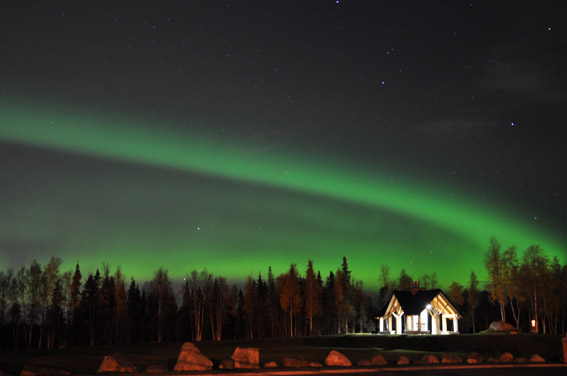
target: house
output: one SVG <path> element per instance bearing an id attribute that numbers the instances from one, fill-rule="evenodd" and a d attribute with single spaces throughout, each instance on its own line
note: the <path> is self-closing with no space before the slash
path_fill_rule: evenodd
<path id="1" fill-rule="evenodd" d="M 457 311 L 440 289 L 435 289 L 427 290 L 419 287 L 417 283 L 410 291 L 394 291 L 389 303 L 380 310 L 377 318 L 379 321 L 379 332 L 389 334 L 445 334 L 458 333 L 458 319 L 462 317 Z"/>

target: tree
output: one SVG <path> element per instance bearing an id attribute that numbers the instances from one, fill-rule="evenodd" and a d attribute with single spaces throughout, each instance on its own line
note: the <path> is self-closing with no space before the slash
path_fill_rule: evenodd
<path id="1" fill-rule="evenodd" d="M 449 288 L 448 293 L 448 297 L 451 301 L 454 304 L 460 309 L 462 306 L 464 302 L 463 290 L 463 286 L 458 283 L 454 281 L 453 281 Z"/>
<path id="2" fill-rule="evenodd" d="M 277 331 L 279 334 L 280 328 L 278 317 L 280 313 L 279 306 L 280 308 L 278 293 L 276 283 L 270 266 L 268 269 L 267 296 L 267 307 L 268 315 L 270 319 L 270 327 L 271 331 L 270 333 L 271 337 L 275 337 Z"/>
<path id="3" fill-rule="evenodd" d="M 190 298 L 192 319 L 194 326 L 193 332 L 195 341 L 200 342 L 203 337 L 203 325 L 205 317 L 205 303 L 208 298 L 207 294 L 210 290 L 210 286 L 212 285 L 212 275 L 208 273 L 206 269 L 205 269 L 199 273 L 195 270 L 192 271 L 190 275 L 185 278 L 186 282 L 183 293 L 188 293 Z"/>
<path id="4" fill-rule="evenodd" d="M 47 323 L 48 319 L 47 315 L 53 303 L 53 292 L 55 288 L 55 285 L 59 275 L 59 268 L 62 262 L 62 260 L 58 257 L 51 257 L 50 261 L 44 268 L 42 276 L 42 281 L 43 287 L 40 294 L 41 302 L 42 321 L 40 325 L 40 329 L 39 348 L 41 348 L 45 324 Z M 51 343 L 47 342 L 47 347 L 50 348 Z"/>
<path id="5" fill-rule="evenodd" d="M 313 318 L 322 315 L 321 299 L 322 287 L 316 277 L 313 268 L 313 262 L 309 259 L 308 266 L 306 271 L 305 286 L 305 304 L 304 302 L 305 309 L 309 322 L 309 335 L 313 335 Z"/>
<path id="6" fill-rule="evenodd" d="M 116 343 L 121 343 L 125 341 L 126 337 L 126 328 L 127 306 L 127 295 L 125 287 L 124 275 L 122 273 L 120 267 L 118 267 L 114 276 L 114 299 L 115 303 L 114 322 L 114 332 L 115 336 L 114 341 Z"/>
<path id="7" fill-rule="evenodd" d="M 337 313 L 335 293 L 335 276 L 331 270 L 326 280 L 325 285 L 323 292 L 323 300 L 325 309 L 323 318 L 326 325 L 326 334 L 335 334 L 337 331 Z"/>
<path id="8" fill-rule="evenodd" d="M 521 266 L 521 273 L 526 280 L 530 296 L 533 315 L 532 317 L 535 321 L 535 331 L 539 332 L 540 315 L 541 315 L 538 299 L 539 293 L 543 288 L 541 283 L 547 269 L 548 264 L 548 260 L 539 246 L 532 245 L 524 252 L 522 265 Z"/>
<path id="9" fill-rule="evenodd" d="M 245 286 L 243 308 L 246 317 L 247 331 L 247 339 L 253 339 L 254 335 L 254 315 L 256 303 L 256 284 L 252 276 L 248 276 L 247 282 Z"/>
<path id="10" fill-rule="evenodd" d="M 36 322 L 40 313 L 40 300 L 42 285 L 42 267 L 34 258 L 28 270 L 27 283 L 27 291 L 29 304 L 28 317 L 29 330 L 28 335 L 28 348 L 32 348 L 33 330 L 33 326 Z"/>
<path id="11" fill-rule="evenodd" d="M 164 339 L 164 334 L 168 323 L 172 317 L 172 305 L 175 305 L 175 299 L 167 270 L 159 267 L 155 274 L 152 283 L 152 289 L 157 301 L 157 340 L 160 344 Z M 202 329 L 202 321 L 203 317 L 201 317 L 200 327 Z M 203 304 L 203 310 L 204 308 L 204 302 Z M 201 339 L 199 336 L 199 342 Z"/>
<path id="12" fill-rule="evenodd" d="M 288 273 L 280 275 L 278 278 L 278 289 L 280 297 L 280 304 L 283 310 L 289 314 L 290 332 L 290 336 L 293 337 L 295 332 L 294 329 L 294 318 L 301 308 L 302 298 L 301 300 L 300 291 L 299 276 L 296 268 L 296 264 L 291 264 Z"/>
<path id="13" fill-rule="evenodd" d="M 127 340 L 130 342 L 137 342 L 142 340 L 142 333 L 137 329 L 141 327 L 146 312 L 142 303 L 141 291 L 133 278 L 131 278 L 131 282 L 129 287 L 127 301 L 127 315 L 129 319 L 129 324 L 127 330 Z"/>
<path id="14" fill-rule="evenodd" d="M 476 333 L 475 318 L 475 311 L 479 304 L 480 300 L 480 292 L 478 289 L 478 281 L 475 273 L 472 270 L 469 279 L 469 285 L 467 298 L 467 302 L 470 308 L 471 315 L 472 321 L 473 333 Z"/>
<path id="15" fill-rule="evenodd" d="M 493 237 L 491 239 L 489 248 L 485 254 L 485 260 L 484 260 L 490 282 L 491 295 L 490 299 L 493 303 L 498 302 L 500 308 L 501 320 L 506 322 L 505 307 L 507 300 L 505 288 L 506 284 L 506 280 L 504 268 L 504 262 L 500 251 L 501 247 L 498 241 Z"/>
<path id="16" fill-rule="evenodd" d="M 64 299 L 62 278 L 56 278 L 52 293 L 51 302 L 48 308 L 47 315 L 47 348 L 50 349 L 54 347 L 56 343 L 57 334 L 61 333 L 61 329 L 64 324 L 64 317 L 63 313 Z"/>
<path id="17" fill-rule="evenodd" d="M 520 305 L 525 299 L 524 295 L 521 288 L 521 283 L 520 270 L 516 253 L 516 246 L 511 246 L 502 254 L 502 266 L 501 270 L 502 278 L 505 288 L 506 294 L 508 297 L 513 317 L 516 323 L 516 328 L 520 330 L 520 323 L 521 309 Z"/>
<path id="18" fill-rule="evenodd" d="M 225 278 L 221 277 L 215 277 L 213 284 L 212 296 L 211 296 L 209 308 L 209 314 L 213 341 L 220 341 L 222 338 L 222 331 L 226 318 L 229 302 L 229 289 Z"/>
<path id="19" fill-rule="evenodd" d="M 413 286 L 413 278 L 406 273 L 405 269 L 401 269 L 400 275 L 398 279 L 398 284 L 397 289 L 400 290 L 410 290 Z"/>
<path id="20" fill-rule="evenodd" d="M 435 272 L 428 274 L 427 273 L 420 277 L 419 282 L 420 282 L 420 286 L 426 289 L 435 289 L 437 286 L 438 280 L 437 282 L 437 277 Z"/>
<path id="21" fill-rule="evenodd" d="M 86 281 L 84 290 L 82 296 L 81 306 L 85 313 L 88 329 L 90 346 L 95 346 L 96 342 L 97 314 L 98 313 L 99 299 L 100 281 L 101 279 L 99 270 L 97 268 L 95 275 L 90 274 Z"/>

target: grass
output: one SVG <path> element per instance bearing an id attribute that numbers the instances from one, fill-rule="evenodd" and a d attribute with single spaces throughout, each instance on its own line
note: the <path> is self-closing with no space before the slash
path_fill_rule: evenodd
<path id="1" fill-rule="evenodd" d="M 425 354 L 433 354 L 439 356 L 444 352 L 450 352 L 464 357 L 474 351 L 486 356 L 497 356 L 504 352 L 509 352 L 516 356 L 528 357 L 536 352 L 548 361 L 559 361 L 561 349 L 561 338 L 557 336 L 528 334 L 506 335 L 478 334 L 471 335 L 430 336 L 426 335 L 380 336 L 374 335 L 339 335 L 331 336 L 246 340 L 227 340 L 219 342 L 205 341 L 197 344 L 202 353 L 211 359 L 216 366 L 224 359 L 228 359 L 237 346 L 260 348 L 260 363 L 274 360 L 280 365 L 285 355 L 300 355 L 309 360 L 323 362 L 329 351 L 334 349 L 343 353 L 355 364 L 359 360 L 371 358 L 380 353 L 391 365 L 402 355 L 406 355 L 413 361 L 421 359 Z M 44 366 L 67 370 L 75 374 L 95 374 L 101 361 L 105 355 L 120 352 L 133 362 L 141 372 L 148 365 L 162 365 L 171 370 L 175 364 L 181 343 L 145 343 L 140 344 L 85 347 L 72 347 L 49 350 L 29 350 L 13 352 L 0 352 L 0 369 L 11 375 L 18 375 L 24 365 Z"/>

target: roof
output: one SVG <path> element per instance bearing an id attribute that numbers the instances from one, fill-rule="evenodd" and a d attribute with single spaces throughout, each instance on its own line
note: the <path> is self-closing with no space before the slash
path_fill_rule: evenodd
<path id="1" fill-rule="evenodd" d="M 419 315 L 425 308 L 429 304 L 430 304 L 437 295 L 443 292 L 439 289 L 434 289 L 430 290 L 420 290 L 415 293 L 415 295 L 410 291 L 403 291 L 399 290 L 393 291 L 404 312 L 409 315 Z"/>
<path id="2" fill-rule="evenodd" d="M 378 311 L 378 317 L 389 317 L 394 313 L 410 315 L 418 315 L 429 305 L 438 312 L 443 312 L 451 314 L 456 314 L 460 317 L 459 313 L 440 289 L 436 289 L 426 290 L 422 289 L 413 292 L 398 290 L 394 291 L 389 303 Z"/>

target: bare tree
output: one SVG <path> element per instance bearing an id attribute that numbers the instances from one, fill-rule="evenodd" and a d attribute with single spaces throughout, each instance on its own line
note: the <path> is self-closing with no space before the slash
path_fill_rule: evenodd
<path id="1" fill-rule="evenodd" d="M 319 283 L 315 275 L 313 268 L 313 262 L 309 259 L 308 266 L 306 271 L 305 286 L 305 309 L 309 322 L 309 335 L 313 335 L 313 318 L 321 315 L 322 313 L 321 301 L 322 287 Z"/>
<path id="2" fill-rule="evenodd" d="M 469 285 L 467 298 L 467 302 L 470 308 L 472 323 L 473 333 L 476 333 L 475 318 L 475 311 L 479 304 L 480 300 L 480 292 L 478 289 L 478 282 L 475 272 L 471 271 L 469 282 Z"/>
<path id="3" fill-rule="evenodd" d="M 193 320 L 193 326 L 195 341 L 200 342 L 203 337 L 203 325 L 205 317 L 205 303 L 208 297 L 207 295 L 211 289 L 212 283 L 212 275 L 208 273 L 206 269 L 200 272 L 194 270 L 185 278 L 186 282 L 185 286 L 183 288 L 182 292 L 188 294 L 191 305 L 191 313 Z"/>
<path id="4" fill-rule="evenodd" d="M 289 314 L 290 332 L 290 336 L 293 337 L 295 333 L 294 328 L 294 318 L 301 309 L 302 300 L 300 294 L 300 288 L 299 277 L 296 266 L 296 265 L 292 263 L 288 272 L 279 276 L 277 280 L 279 294 L 280 296 L 280 304 L 283 310 Z"/>

